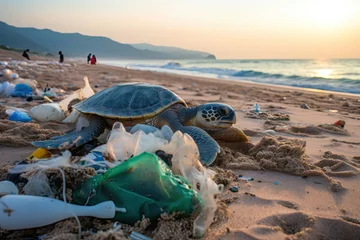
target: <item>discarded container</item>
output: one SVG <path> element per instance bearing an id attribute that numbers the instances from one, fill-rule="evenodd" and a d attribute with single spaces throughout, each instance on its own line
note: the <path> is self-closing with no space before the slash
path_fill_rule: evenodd
<path id="1" fill-rule="evenodd" d="M 26 112 L 24 112 L 16 110 L 16 111 L 11 114 L 9 118 L 9 120 L 13 121 L 22 122 L 30 122 L 32 120 L 28 115 Z"/>
<path id="2" fill-rule="evenodd" d="M 49 158 L 51 157 L 51 153 L 46 149 L 42 148 L 39 148 L 34 152 L 27 158 L 28 160 L 39 159 Z"/>
<path id="3" fill-rule="evenodd" d="M 115 204 L 125 208 L 127 213 L 116 213 L 114 220 L 129 224 L 133 224 L 139 220 L 144 216 L 152 221 L 157 221 L 161 213 L 180 213 L 184 216 L 188 216 L 199 213 L 203 207 L 203 201 L 196 191 L 191 188 L 186 180 L 182 177 L 173 175 L 167 165 L 155 155 L 150 153 L 143 153 L 126 161 L 109 170 L 102 175 L 97 175 L 92 178 L 85 181 L 73 192 L 74 203 L 82 205 L 86 203 L 91 206 L 108 199 L 113 200 Z"/>
<path id="4" fill-rule="evenodd" d="M 11 194 L 19 194 L 19 191 L 17 187 L 14 183 L 10 181 L 5 180 L 0 182 L 0 197 L 4 195 Z"/>
<path id="5" fill-rule="evenodd" d="M 252 107 L 250 111 L 252 112 L 259 113 L 261 112 L 260 107 L 258 103 L 255 103 Z"/>
<path id="6" fill-rule="evenodd" d="M 45 103 L 34 107 L 30 109 L 29 113 L 30 117 L 37 121 L 42 122 L 52 121 L 57 122 L 61 122 L 66 117 L 64 112 L 59 103 Z"/>
<path id="7" fill-rule="evenodd" d="M 109 219 L 113 218 L 116 212 L 116 208 L 113 201 L 102 202 L 93 206 L 80 206 L 71 204 L 58 200 L 50 198 L 25 195 L 6 195 L 1 198 L 1 202 L 5 205 L 1 205 L 2 210 L 0 213 L 0 228 L 7 230 L 16 230 L 40 227 L 48 225 L 69 218 L 71 218 L 75 215 L 79 217 L 81 216 L 85 216 Z"/>

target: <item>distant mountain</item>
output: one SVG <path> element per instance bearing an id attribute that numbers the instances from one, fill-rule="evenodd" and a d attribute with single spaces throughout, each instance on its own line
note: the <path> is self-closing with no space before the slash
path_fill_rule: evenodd
<path id="1" fill-rule="evenodd" d="M 142 49 L 136 48 L 128 44 L 124 44 L 111 40 L 110 38 L 97 36 L 88 36 L 77 33 L 63 33 L 57 32 L 47 29 L 25 28 L 12 26 L 0 21 L 0 45 L 5 45 L 14 48 L 20 48 L 24 49 L 28 48 L 32 51 L 43 52 L 49 52 L 55 54 L 59 51 L 62 51 L 66 57 L 85 57 L 90 53 L 95 54 L 99 59 L 104 58 L 116 58 L 139 59 L 174 59 L 197 58 L 204 58 L 209 54 L 200 52 L 190 51 L 177 48 L 172 48 L 178 50 L 174 51 L 161 47 L 158 49 L 150 49 L 146 48 Z"/>
<path id="2" fill-rule="evenodd" d="M 140 43 L 136 44 L 130 44 L 134 47 L 141 50 L 147 50 L 161 52 L 167 53 L 174 57 L 174 58 L 195 59 L 209 58 L 209 56 L 215 56 L 211 54 L 206 52 L 205 52 L 190 50 L 182 49 L 182 48 L 166 46 L 157 46 L 145 43 Z"/>
<path id="3" fill-rule="evenodd" d="M 34 51 L 44 52 L 49 51 L 49 50 L 42 46 L 38 44 L 21 34 L 17 32 L 15 28 L 8 25 L 3 22 L 0 21 L 0 45 L 3 45 L 8 46 L 13 48 L 24 49 L 28 48 Z"/>

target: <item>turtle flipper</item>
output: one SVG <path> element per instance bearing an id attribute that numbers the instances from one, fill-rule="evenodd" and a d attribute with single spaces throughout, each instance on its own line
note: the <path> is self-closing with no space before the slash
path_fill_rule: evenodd
<path id="1" fill-rule="evenodd" d="M 74 146 L 78 147 L 96 138 L 101 135 L 104 131 L 107 124 L 105 120 L 101 117 L 93 115 L 90 121 L 90 125 L 77 132 L 72 132 L 68 134 L 61 136 L 57 136 L 48 140 L 42 141 L 32 142 L 32 146 L 33 145 L 40 148 L 57 149 L 55 148 L 66 149 Z"/>
<path id="2" fill-rule="evenodd" d="M 191 126 L 187 126 L 180 129 L 181 132 L 189 134 L 194 140 L 198 147 L 200 155 L 200 159 L 201 163 L 207 166 L 211 164 L 215 161 L 217 155 L 220 151 L 220 147 L 216 141 L 208 134 L 203 130 L 197 127 Z"/>
<path id="3" fill-rule="evenodd" d="M 216 140 L 224 141 L 229 142 L 248 142 L 249 140 L 248 136 L 241 130 L 235 127 L 232 127 L 228 128 L 208 129 L 204 129 L 210 136 Z"/>

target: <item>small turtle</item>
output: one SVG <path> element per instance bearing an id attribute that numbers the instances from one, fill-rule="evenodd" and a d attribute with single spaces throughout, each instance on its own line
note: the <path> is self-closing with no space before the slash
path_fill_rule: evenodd
<path id="1" fill-rule="evenodd" d="M 103 133 L 106 128 L 110 128 L 117 121 L 122 122 L 124 126 L 134 126 L 140 123 L 150 125 L 159 128 L 167 124 L 174 132 L 178 130 L 189 135 L 193 138 L 199 149 L 201 163 L 209 166 L 215 159 L 220 147 L 214 139 L 219 140 L 247 142 L 248 138 L 242 131 L 232 126 L 236 121 L 235 111 L 229 105 L 218 103 L 208 103 L 191 108 L 175 93 L 161 86 L 143 83 L 128 83 L 113 86 L 100 91 L 87 99 L 72 106 L 90 120 L 90 125 L 76 132 L 72 132 L 62 136 L 54 137 L 46 141 L 32 142 L 36 147 L 47 148 L 65 148 L 64 142 L 68 146 L 80 146 L 96 138 Z"/>

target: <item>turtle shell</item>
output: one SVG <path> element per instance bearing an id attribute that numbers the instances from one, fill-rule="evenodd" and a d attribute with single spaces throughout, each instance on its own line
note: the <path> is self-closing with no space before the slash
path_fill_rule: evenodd
<path id="1" fill-rule="evenodd" d="M 95 114 L 101 116 L 120 120 L 131 119 L 144 119 L 152 117 L 158 114 L 173 104 L 180 103 L 186 106 L 186 103 L 178 95 L 163 87 L 145 83 L 128 83 L 126 84 L 119 84 L 105 89 L 101 91 L 73 106 L 77 110 L 86 114 Z"/>

